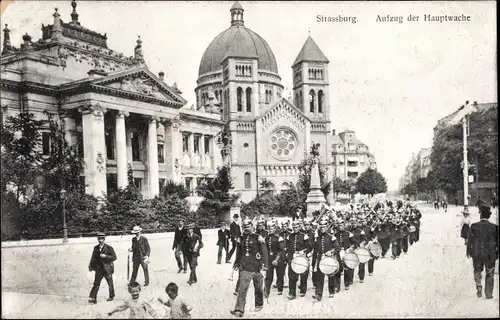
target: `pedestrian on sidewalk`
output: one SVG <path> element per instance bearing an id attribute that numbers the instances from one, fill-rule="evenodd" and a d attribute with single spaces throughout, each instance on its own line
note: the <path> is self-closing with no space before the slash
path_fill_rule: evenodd
<path id="1" fill-rule="evenodd" d="M 114 313 L 124 311 L 130 308 L 129 319 L 145 319 L 150 317 L 157 318 L 157 314 L 148 302 L 140 298 L 141 287 L 139 283 L 135 282 L 131 282 L 128 287 L 128 290 L 131 296 L 130 298 L 124 301 L 124 303 L 116 307 L 116 308 L 107 314 L 111 317 Z"/>
<path id="2" fill-rule="evenodd" d="M 231 249 L 226 257 L 226 263 L 230 263 L 230 260 L 233 254 L 234 254 L 239 242 L 239 240 L 241 236 L 241 228 L 239 224 L 238 223 L 238 218 L 239 218 L 238 214 L 234 214 L 233 217 L 233 221 L 230 225 L 230 229 L 231 239 L 232 246 Z"/>
<path id="3" fill-rule="evenodd" d="M 493 299 L 494 275 L 495 262 L 498 258 L 499 250 L 499 242 L 498 238 L 499 234 L 499 226 L 488 221 L 491 215 L 491 208 L 483 205 L 480 209 L 480 221 L 472 224 L 469 238 L 467 246 L 467 258 L 472 257 L 475 283 L 476 283 L 477 297 L 482 297 L 482 274 L 483 268 L 486 270 L 485 275 L 485 293 L 486 299 Z"/>
<path id="4" fill-rule="evenodd" d="M 183 252 L 186 257 L 189 264 L 190 270 L 190 274 L 189 279 L 187 283 L 191 285 L 197 282 L 196 268 L 198 264 L 197 261 L 200 254 L 200 249 L 203 248 L 203 243 L 200 236 L 194 232 L 195 226 L 194 224 L 190 224 L 186 226 L 187 232 L 182 241 Z"/>
<path id="5" fill-rule="evenodd" d="M 108 283 L 109 293 L 109 297 L 107 301 L 112 301 L 115 295 L 112 275 L 114 272 L 114 262 L 117 258 L 116 254 L 112 246 L 105 243 L 105 233 L 98 233 L 97 235 L 98 245 L 94 246 L 89 266 L 89 271 L 95 271 L 95 276 L 93 286 L 90 292 L 89 298 L 89 303 L 93 304 L 97 303 L 97 294 L 103 278 L 104 277 Z"/>
<path id="6" fill-rule="evenodd" d="M 132 240 L 132 246 L 129 250 L 132 254 L 133 268 L 132 275 L 129 283 L 135 282 L 138 273 L 139 265 L 142 267 L 144 274 L 145 282 L 144 286 L 149 286 L 149 276 L 148 267 L 150 256 L 150 246 L 148 241 L 146 237 L 141 234 L 142 230 L 139 226 L 135 226 L 131 232 L 131 233 L 136 235 Z"/>
<path id="7" fill-rule="evenodd" d="M 463 216 L 461 224 L 461 232 L 460 234 L 461 236 L 464 240 L 465 245 L 467 245 L 468 238 L 469 238 L 471 222 L 470 213 L 466 208 L 463 213 Z"/>
<path id="8" fill-rule="evenodd" d="M 174 250 L 174 255 L 177 262 L 178 268 L 178 272 L 176 273 L 181 273 L 182 271 L 187 274 L 187 264 L 188 264 L 186 256 L 182 253 L 182 249 L 181 244 L 182 240 L 186 233 L 186 229 L 184 227 L 184 223 L 182 219 L 181 218 L 178 222 L 178 226 L 175 230 L 173 243 L 172 250 Z M 181 258 L 181 254 L 182 256 L 182 261 Z"/>
<path id="9" fill-rule="evenodd" d="M 230 232 L 226 228 L 227 225 L 226 222 L 221 222 L 221 227 L 218 231 L 218 240 L 216 245 L 218 246 L 217 264 L 221 264 L 222 256 L 222 252 L 224 249 L 225 253 L 226 261 L 228 261 L 227 256 L 228 258 L 228 254 L 229 240 L 231 236 Z"/>
<path id="10" fill-rule="evenodd" d="M 165 301 L 159 297 L 157 300 L 164 305 L 170 308 L 170 319 L 191 319 L 191 315 L 190 313 L 194 307 L 190 303 L 186 302 L 186 300 L 179 296 L 178 291 L 178 286 L 174 283 L 169 283 L 165 289 L 165 291 L 169 297 L 169 300 Z"/>

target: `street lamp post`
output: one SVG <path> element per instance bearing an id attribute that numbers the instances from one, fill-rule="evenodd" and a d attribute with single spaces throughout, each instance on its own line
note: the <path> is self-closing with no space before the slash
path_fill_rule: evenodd
<path id="1" fill-rule="evenodd" d="M 62 202 L 62 206 L 63 222 L 63 243 L 68 243 L 67 225 L 66 220 L 66 210 L 65 205 L 66 195 L 66 191 L 65 189 L 61 189 L 60 194 Z"/>
<path id="2" fill-rule="evenodd" d="M 464 212 L 468 212 L 468 170 L 467 149 L 467 117 L 466 115 L 462 118 L 463 138 L 463 179 L 464 201 Z"/>

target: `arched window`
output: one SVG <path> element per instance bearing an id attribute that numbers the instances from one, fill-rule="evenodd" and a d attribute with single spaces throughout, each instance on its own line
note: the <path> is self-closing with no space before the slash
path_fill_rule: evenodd
<path id="1" fill-rule="evenodd" d="M 248 172 L 247 171 L 244 175 L 244 188 L 247 189 L 251 189 L 251 174 Z"/>
<path id="2" fill-rule="evenodd" d="M 314 113 L 315 111 L 314 109 L 316 96 L 314 90 L 311 90 L 309 94 L 310 110 L 311 113 Z"/>
<path id="3" fill-rule="evenodd" d="M 322 90 L 321 89 L 318 93 L 318 113 L 323 113 L 323 105 L 324 95 Z"/>
<path id="4" fill-rule="evenodd" d="M 243 89 L 240 87 L 238 87 L 237 90 L 237 111 L 241 112 L 242 110 L 243 112 L 243 104 L 242 100 L 243 96 Z"/>
<path id="5" fill-rule="evenodd" d="M 290 184 L 287 182 L 283 182 L 281 186 L 281 191 L 284 191 L 289 189 L 290 188 Z"/>
<path id="6" fill-rule="evenodd" d="M 252 110 L 251 106 L 252 90 L 251 88 L 247 88 L 246 91 L 246 112 L 251 112 Z"/>

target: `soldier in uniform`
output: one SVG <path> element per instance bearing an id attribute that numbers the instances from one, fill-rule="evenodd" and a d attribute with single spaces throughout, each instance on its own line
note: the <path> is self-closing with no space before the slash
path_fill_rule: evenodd
<path id="1" fill-rule="evenodd" d="M 334 293 L 338 293 L 340 291 L 341 277 L 343 269 L 340 254 L 339 255 L 339 269 L 333 276 Z M 342 233 L 344 230 L 343 220 L 339 220 L 338 223 L 336 223 L 332 229 L 332 235 L 336 238 L 339 243 L 339 247 L 341 248 L 342 238 Z"/>
<path id="2" fill-rule="evenodd" d="M 256 233 L 260 235 L 264 238 L 267 237 L 268 233 L 265 227 L 266 223 L 264 219 L 260 219 L 259 221 L 258 219 Z"/>
<path id="3" fill-rule="evenodd" d="M 266 289 L 266 294 L 269 295 L 270 290 L 273 280 L 274 272 L 276 271 L 278 295 L 282 295 L 283 291 L 284 283 L 284 273 L 285 269 L 283 268 L 284 262 L 284 239 L 279 235 L 279 231 L 273 221 L 268 224 L 269 228 L 269 233 L 265 240 L 266 246 L 268 250 L 269 258 L 269 266 L 267 270 L 265 281 Z"/>
<path id="4" fill-rule="evenodd" d="M 312 247 L 311 242 L 307 235 L 305 235 L 299 232 L 300 226 L 297 220 L 292 223 L 292 228 L 293 232 L 289 235 L 287 243 L 287 259 L 289 264 L 293 259 L 295 255 L 302 251 L 307 255 L 312 251 Z M 299 275 L 294 272 L 290 265 L 288 269 L 289 285 L 289 294 L 288 299 L 292 300 L 296 298 L 296 292 L 297 282 L 299 279 Z M 305 296 L 307 288 L 307 281 L 309 270 L 308 270 L 300 276 L 300 283 L 299 288 L 301 297 Z"/>
<path id="5" fill-rule="evenodd" d="M 320 228 L 318 236 L 315 240 L 314 245 L 313 260 L 315 264 L 313 266 L 313 270 L 316 269 L 316 285 L 314 299 L 321 301 L 323 292 L 324 283 L 324 279 L 325 275 L 319 270 L 319 265 L 323 257 L 328 256 L 334 256 L 340 264 L 340 258 L 339 253 L 341 248 L 336 238 L 332 235 L 327 232 L 328 224 L 327 220 L 321 220 L 319 224 Z M 329 297 L 333 298 L 335 290 L 334 283 L 334 279 L 333 274 L 328 276 L 328 283 Z"/>
<path id="6" fill-rule="evenodd" d="M 354 249 L 358 248 L 359 247 L 363 247 L 368 243 L 367 238 L 365 233 L 362 227 L 362 223 L 361 220 L 357 220 L 354 224 L 354 229 L 350 232 L 352 232 L 354 236 L 353 239 Z M 358 267 L 358 275 L 360 280 L 360 284 L 364 282 L 365 270 L 365 263 L 360 263 Z"/>
<path id="7" fill-rule="evenodd" d="M 395 218 L 393 221 L 393 230 L 391 239 L 392 245 L 391 243 L 392 253 L 392 259 L 395 259 L 399 257 L 401 253 L 401 248 L 403 236 L 404 236 L 401 224 L 399 218 Z"/>
<path id="8" fill-rule="evenodd" d="M 353 237 L 354 236 L 351 232 L 347 231 L 349 230 L 349 224 L 346 222 L 343 229 L 340 230 L 340 238 L 339 236 L 340 242 L 341 250 L 346 251 L 352 251 L 353 245 L 352 247 Z M 353 282 L 354 269 L 349 268 L 343 261 L 344 277 L 344 284 L 345 290 L 349 290 L 349 287 Z"/>
<path id="9" fill-rule="evenodd" d="M 401 222 L 402 227 L 401 228 L 403 233 L 403 237 L 401 243 L 401 248 L 403 253 L 406 254 L 407 254 L 409 245 L 409 233 L 410 235 L 408 223 L 409 222 L 407 217 L 406 214 L 403 217 L 402 224 Z"/>
<path id="10" fill-rule="evenodd" d="M 367 224 L 367 221 L 362 221 L 362 227 L 366 237 L 367 245 L 371 243 L 372 242 L 377 241 L 376 238 L 374 231 L 375 231 L 375 228 L 373 228 Z M 374 271 L 374 262 L 376 258 L 372 255 L 371 254 L 371 258 L 368 262 L 368 272 L 369 276 L 372 276 Z"/>
<path id="11" fill-rule="evenodd" d="M 251 220 L 248 219 L 243 222 L 244 231 L 240 243 L 237 248 L 234 268 L 239 270 L 239 287 L 235 309 L 231 311 L 231 314 L 237 317 L 243 317 L 246 303 L 246 297 L 249 287 L 251 281 L 253 281 L 255 292 L 255 312 L 261 311 L 263 306 L 263 280 L 267 271 L 268 263 L 268 254 L 264 238 L 256 233 L 252 232 L 253 225 Z"/>

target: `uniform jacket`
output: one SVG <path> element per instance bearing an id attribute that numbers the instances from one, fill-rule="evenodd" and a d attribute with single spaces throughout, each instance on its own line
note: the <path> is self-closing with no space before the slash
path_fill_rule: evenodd
<path id="1" fill-rule="evenodd" d="M 174 236 L 174 240 L 172 248 L 173 249 L 177 248 L 180 245 L 183 238 L 186 233 L 186 230 L 184 226 L 180 231 L 178 227 L 176 227 Z"/>
<path id="2" fill-rule="evenodd" d="M 189 236 L 187 231 L 182 240 L 182 246 L 183 252 L 187 255 L 194 255 L 199 256 L 200 254 L 200 249 L 203 248 L 203 243 L 201 238 L 198 234 L 194 233 L 194 229 L 193 232 L 192 236 Z M 197 252 L 194 252 L 194 249 L 197 244 L 198 248 Z"/>
<path id="3" fill-rule="evenodd" d="M 112 246 L 105 243 L 103 245 L 102 251 L 100 251 L 99 245 L 94 246 L 91 258 L 89 265 L 89 269 L 95 271 L 99 269 L 104 269 L 107 274 L 112 275 L 114 272 L 114 262 L 117 258 L 116 254 Z M 106 255 L 106 257 L 101 259 L 100 255 L 101 253 Z"/>
<path id="4" fill-rule="evenodd" d="M 230 231 L 226 229 L 222 230 L 223 229 L 219 229 L 218 232 L 218 239 L 216 245 L 219 246 L 228 246 L 230 237 L 231 237 Z"/>
<path id="5" fill-rule="evenodd" d="M 312 247 L 312 242 L 315 239 L 309 239 L 309 237 L 303 233 L 297 232 L 299 233 L 293 233 L 288 236 L 287 244 L 286 249 L 286 259 L 290 262 L 293 258 L 293 254 L 298 251 L 301 251 L 305 249 L 305 253 L 307 254 L 311 252 L 313 248 Z"/>
<path id="6" fill-rule="evenodd" d="M 263 237 L 263 238 L 267 237 L 268 233 L 267 230 L 265 230 L 264 228 L 260 230 L 257 230 L 257 233 Z"/>
<path id="7" fill-rule="evenodd" d="M 282 262 L 284 259 L 284 253 L 285 249 L 284 240 L 279 234 L 271 233 L 270 235 L 269 233 L 265 239 L 265 242 L 269 256 L 269 263 L 273 262 L 274 261 Z"/>
<path id="8" fill-rule="evenodd" d="M 237 248 L 235 261 L 234 266 L 238 268 L 241 271 L 256 272 L 260 272 L 261 268 L 267 269 L 268 265 L 268 253 L 264 238 L 258 234 L 248 232 L 250 233 L 243 233 L 243 234 Z"/>
<path id="9" fill-rule="evenodd" d="M 316 270 L 325 252 L 327 252 L 334 249 L 334 255 L 339 262 L 341 261 L 339 253 L 341 249 L 339 242 L 335 236 L 327 232 L 323 233 L 320 232 L 315 240 L 314 244 L 313 259 L 313 267 L 314 265 Z"/>
<path id="10" fill-rule="evenodd" d="M 471 256 L 474 259 L 478 258 L 495 260 L 498 256 L 499 250 L 499 229 L 498 225 L 494 224 L 490 222 L 486 219 L 481 219 L 480 221 L 472 224 L 471 227 L 469 238 L 467 245 L 467 254 Z"/>
<path id="11" fill-rule="evenodd" d="M 356 245 L 354 246 L 359 246 L 362 244 L 366 243 L 367 239 L 365 232 L 360 228 L 355 228 L 352 232 L 353 235 L 352 240 L 352 244 Z"/>
<path id="12" fill-rule="evenodd" d="M 401 239 L 404 237 L 403 226 L 402 222 L 401 224 L 397 225 L 393 225 L 392 230 L 392 240 Z"/>
<path id="13" fill-rule="evenodd" d="M 140 260 L 142 261 L 146 256 L 149 257 L 150 255 L 150 246 L 148 241 L 146 237 L 142 235 L 141 235 L 138 241 L 136 237 L 133 237 L 132 241 L 132 245 L 133 259 L 136 260 Z"/>
<path id="14" fill-rule="evenodd" d="M 365 226 L 361 229 L 364 231 L 366 237 L 366 241 L 371 241 L 374 237 L 375 239 L 375 234 L 374 229 L 372 230 L 371 226 L 367 226 L 369 225 Z"/>
<path id="15" fill-rule="evenodd" d="M 354 244 L 353 241 L 353 234 L 350 232 L 346 230 L 342 230 L 344 231 L 339 231 L 339 235 L 338 240 L 339 238 L 339 243 L 342 249 L 346 250 Z"/>
<path id="16" fill-rule="evenodd" d="M 230 232 L 232 241 L 235 241 L 240 238 L 242 233 L 241 230 L 240 226 L 234 221 L 230 224 Z"/>

